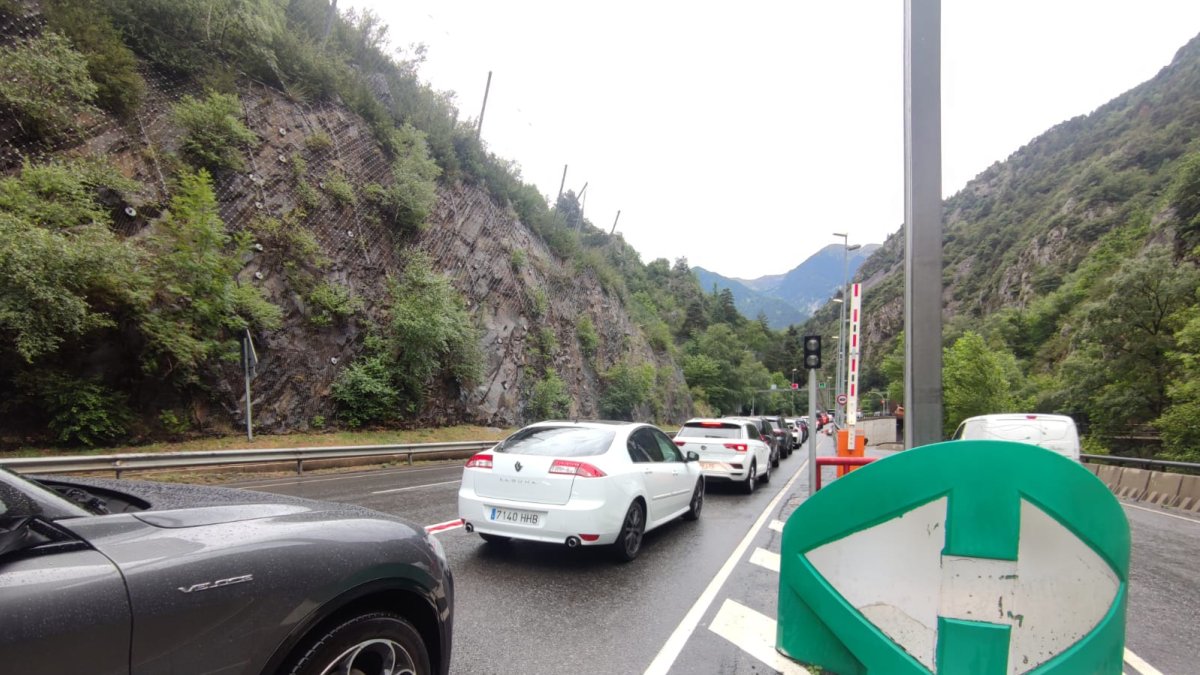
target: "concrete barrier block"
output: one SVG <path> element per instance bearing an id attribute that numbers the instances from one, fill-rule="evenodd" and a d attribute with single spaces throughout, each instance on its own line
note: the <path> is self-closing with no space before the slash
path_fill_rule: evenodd
<path id="1" fill-rule="evenodd" d="M 1121 468 L 1117 466 L 1100 464 L 1102 465 L 1097 465 L 1096 475 L 1109 489 L 1115 492 L 1121 476 Z"/>
<path id="2" fill-rule="evenodd" d="M 1178 497 L 1182 474 L 1151 471 L 1145 492 L 1141 495 L 1141 500 L 1158 505 L 1171 505 Z"/>
<path id="3" fill-rule="evenodd" d="M 1094 463 L 1086 462 L 1082 465 L 1095 475 L 1098 475 L 1098 470 L 1101 465 Z"/>
<path id="4" fill-rule="evenodd" d="M 1173 506 L 1183 509 L 1195 512 L 1200 512 L 1200 476 L 1190 475 L 1182 475 L 1177 497 Z"/>
<path id="5" fill-rule="evenodd" d="M 1150 478 L 1150 470 L 1122 467 L 1120 478 L 1113 492 L 1121 498 L 1138 500 L 1145 491 Z"/>

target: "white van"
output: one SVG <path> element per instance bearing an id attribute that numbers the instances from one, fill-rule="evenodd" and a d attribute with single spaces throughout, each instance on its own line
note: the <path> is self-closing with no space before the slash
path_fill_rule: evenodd
<path id="1" fill-rule="evenodd" d="M 1070 417 L 1059 415 L 1022 413 L 985 415 L 968 418 L 959 425 L 951 440 L 998 440 L 1022 442 L 1046 448 L 1078 462 L 1080 458 L 1081 445 L 1075 423 Z"/>

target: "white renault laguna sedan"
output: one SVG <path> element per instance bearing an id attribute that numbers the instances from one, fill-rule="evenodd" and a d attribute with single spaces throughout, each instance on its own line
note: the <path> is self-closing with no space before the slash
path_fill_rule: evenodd
<path id="1" fill-rule="evenodd" d="M 569 547 L 608 545 L 619 560 L 632 561 L 640 551 L 644 533 L 680 516 L 693 520 L 700 516 L 704 498 L 704 483 L 695 453 L 684 454 L 658 427 L 640 423 L 593 421 L 584 422 L 546 421 L 527 426 L 489 450 L 475 455 L 465 465 L 459 496 L 459 513 L 468 532 L 478 532 L 487 543 L 498 543 L 516 539 L 564 544 Z"/>

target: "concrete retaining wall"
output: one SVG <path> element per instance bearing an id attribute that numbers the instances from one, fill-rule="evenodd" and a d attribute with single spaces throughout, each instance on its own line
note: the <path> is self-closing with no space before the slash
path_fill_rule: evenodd
<path id="1" fill-rule="evenodd" d="M 1188 475 L 1181 477 L 1180 485 L 1178 493 L 1172 505 L 1184 509 L 1195 512 L 1200 512 L 1200 476 Z"/>
<path id="2" fill-rule="evenodd" d="M 1148 502 L 1159 506 L 1174 507 L 1194 512 L 1200 513 L 1200 476 L 1164 472 L 1102 464 L 1085 463 L 1085 467 L 1092 471 L 1118 497 L 1130 500 Z"/>
<path id="3" fill-rule="evenodd" d="M 865 435 L 868 440 L 868 444 L 874 446 L 885 443 L 894 443 L 899 441 L 896 431 L 896 421 L 894 417 L 860 417 L 857 422 L 856 429 Z"/>

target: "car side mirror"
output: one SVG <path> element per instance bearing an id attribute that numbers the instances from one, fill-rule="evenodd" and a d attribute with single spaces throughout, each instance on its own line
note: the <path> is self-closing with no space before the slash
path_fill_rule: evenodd
<path id="1" fill-rule="evenodd" d="M 695 451 L 687 451 L 685 462 L 694 462 L 700 460 L 699 454 Z"/>
<path id="2" fill-rule="evenodd" d="M 45 538 L 33 531 L 30 526 L 34 518 L 25 516 L 23 517 L 14 517 L 0 518 L 0 557 L 29 547 L 44 542 Z"/>

